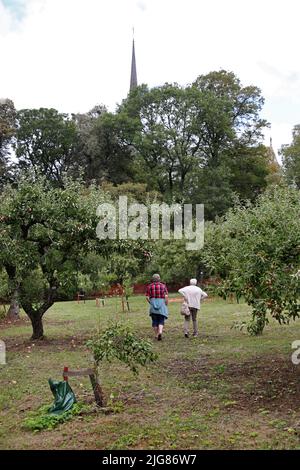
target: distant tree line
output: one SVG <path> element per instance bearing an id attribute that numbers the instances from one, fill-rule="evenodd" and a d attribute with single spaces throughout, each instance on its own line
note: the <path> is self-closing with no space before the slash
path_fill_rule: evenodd
<path id="1" fill-rule="evenodd" d="M 262 144 L 262 132 L 268 124 L 260 115 L 264 101 L 259 89 L 254 86 L 243 87 L 238 78 L 231 72 L 219 71 L 200 76 L 190 85 L 184 87 L 177 84 L 168 84 L 150 89 L 145 85 L 136 87 L 118 107 L 115 113 L 108 112 L 104 105 L 96 106 L 85 114 L 63 114 L 54 109 L 25 109 L 16 111 L 12 102 L 8 100 L 0 102 L 0 184 L 16 182 L 25 169 L 44 175 L 55 186 L 62 187 L 65 175 L 71 178 L 81 177 L 88 186 L 91 182 L 110 186 L 143 184 L 146 193 L 155 191 L 166 202 L 205 203 L 205 217 L 211 220 L 227 211 L 237 196 L 242 200 L 254 200 L 271 183 L 281 178 L 279 168 L 272 166 L 269 149 Z M 291 181 L 294 169 L 292 163 L 288 163 L 287 178 Z M 285 161 L 292 160 L 287 154 Z"/>

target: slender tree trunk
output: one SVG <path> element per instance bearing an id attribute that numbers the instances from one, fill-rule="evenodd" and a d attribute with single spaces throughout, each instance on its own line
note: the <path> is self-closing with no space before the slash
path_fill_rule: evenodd
<path id="1" fill-rule="evenodd" d="M 7 319 L 12 320 L 10 321 L 15 321 L 19 319 L 19 310 L 20 312 L 19 304 L 19 300 L 18 302 L 19 296 L 19 292 L 17 288 L 16 288 L 12 294 L 10 306 L 7 315 Z"/>
<path id="2" fill-rule="evenodd" d="M 31 337 L 31 340 L 40 340 L 44 339 L 44 333 L 43 326 L 42 315 L 32 315 L 34 316 L 30 316 L 31 324 L 32 322 L 33 333 Z"/>
<path id="3" fill-rule="evenodd" d="M 96 366 L 95 368 L 95 373 L 89 376 L 92 386 L 95 398 L 95 403 L 96 401 L 97 406 L 102 407 L 104 406 L 104 394 L 102 388 L 100 384 L 99 375 L 97 368 Z"/>
<path id="4" fill-rule="evenodd" d="M 172 171 L 171 169 L 168 173 L 169 183 L 169 189 L 172 196 L 173 194 L 173 184 Z"/>
<path id="5" fill-rule="evenodd" d="M 180 183 L 180 188 L 182 195 L 184 191 L 184 189 L 186 176 L 187 172 L 182 170 L 181 174 Z"/>

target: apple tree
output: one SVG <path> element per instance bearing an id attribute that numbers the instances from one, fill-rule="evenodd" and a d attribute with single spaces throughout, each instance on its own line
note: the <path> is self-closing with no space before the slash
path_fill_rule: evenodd
<path id="1" fill-rule="evenodd" d="M 224 297 L 233 292 L 239 297 L 243 297 L 252 308 L 252 320 L 248 327 L 248 331 L 252 334 L 261 334 L 268 321 L 269 314 L 281 324 L 299 317 L 300 310 L 300 192 L 295 189 L 290 189 L 283 187 L 276 187 L 269 190 L 258 198 L 257 202 L 253 204 L 249 203 L 245 206 L 239 205 L 229 211 L 226 216 L 215 223 L 208 224 L 206 228 L 204 255 L 207 263 L 213 272 L 221 277 L 223 281 L 219 291 Z"/>

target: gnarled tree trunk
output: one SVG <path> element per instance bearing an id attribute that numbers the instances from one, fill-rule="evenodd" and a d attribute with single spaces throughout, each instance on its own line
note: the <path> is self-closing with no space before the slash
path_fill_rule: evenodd
<path id="1" fill-rule="evenodd" d="M 40 340 L 44 339 L 44 333 L 43 326 L 42 315 L 35 315 L 31 317 L 30 318 L 33 330 L 33 333 L 31 337 L 31 340 Z"/>
<path id="2" fill-rule="evenodd" d="M 33 333 L 30 340 L 44 340 L 43 320 L 43 316 L 48 309 L 54 304 L 55 293 L 55 289 L 51 287 L 48 291 L 48 295 L 45 300 L 43 304 L 38 307 L 33 306 L 30 301 L 23 299 L 22 302 L 22 307 L 25 312 L 28 316 L 30 318 L 33 330 Z"/>

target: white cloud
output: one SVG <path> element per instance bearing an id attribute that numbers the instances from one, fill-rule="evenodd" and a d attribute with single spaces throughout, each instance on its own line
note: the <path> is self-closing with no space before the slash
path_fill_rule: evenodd
<path id="1" fill-rule="evenodd" d="M 300 31 L 298 25 L 300 10 L 299 0 L 247 0 L 156 0 L 26 0 L 26 13 L 18 25 L 0 0 L 0 37 L 1 57 L 6 73 L 0 75 L 0 95 L 12 98 L 18 108 L 27 107 L 51 106 L 66 112 L 85 112 L 97 103 L 107 104 L 111 109 L 126 96 L 129 88 L 132 30 L 135 26 L 138 80 L 153 86 L 169 81 L 184 84 L 192 82 L 198 75 L 222 68 L 234 71 L 245 85 L 254 84 L 261 88 L 267 104 L 265 112 L 266 117 L 272 124 L 273 143 L 276 149 L 291 140 L 291 129 L 299 120 L 296 105 L 300 104 L 300 66 L 297 59 Z M 280 116 L 281 106 L 285 117 Z M 296 103 L 292 110 L 289 103 Z"/>
<path id="2" fill-rule="evenodd" d="M 139 1 L 138 1 L 136 5 L 137 5 L 138 8 L 142 11 L 146 11 L 147 7 L 146 2 L 141 0 Z"/>
<path id="3" fill-rule="evenodd" d="M 3 5 L 1 1 L 0 2 L 0 32 L 1 36 L 5 36 L 10 30 L 12 26 L 12 16 L 9 10 Z"/>

